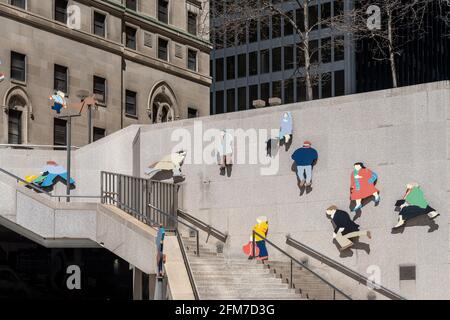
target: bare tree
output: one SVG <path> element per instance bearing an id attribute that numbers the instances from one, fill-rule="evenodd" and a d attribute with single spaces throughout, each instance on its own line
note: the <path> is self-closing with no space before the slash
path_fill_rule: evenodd
<path id="1" fill-rule="evenodd" d="M 296 5 L 296 9 L 300 9 L 301 17 L 294 18 L 290 11 L 285 11 L 283 4 L 274 4 L 272 0 L 228 0 L 224 2 L 223 0 L 214 0 L 210 7 L 210 14 L 212 18 L 211 27 L 211 38 L 225 39 L 226 46 L 234 46 L 237 38 L 237 41 L 246 35 L 247 25 L 249 30 L 249 35 L 256 31 L 258 23 L 262 36 L 266 36 L 269 29 L 270 21 L 272 21 L 283 18 L 285 26 L 288 25 L 292 28 L 294 34 L 298 36 L 299 40 L 296 44 L 297 52 L 302 55 L 302 65 L 297 64 L 293 76 L 301 74 L 304 79 L 306 92 L 306 100 L 313 100 L 313 86 L 317 84 L 320 80 L 325 81 L 330 80 L 319 73 L 319 52 L 332 46 L 332 43 L 321 42 L 321 44 L 313 46 L 311 39 L 311 33 L 321 25 L 332 26 L 332 17 L 321 19 L 313 19 L 310 16 L 310 5 L 314 0 L 295 0 Z"/>
<path id="2" fill-rule="evenodd" d="M 372 44 L 373 48 L 368 54 L 372 55 L 372 59 L 380 61 L 387 60 L 389 63 L 392 82 L 394 88 L 398 87 L 398 72 L 396 64 L 396 57 L 401 55 L 406 44 L 423 36 L 426 32 L 424 25 L 424 18 L 428 5 L 434 0 L 415 0 L 411 1 L 397 0 L 375 0 L 371 1 L 360 1 L 356 2 L 356 7 L 352 10 L 344 12 L 341 16 L 335 18 L 332 22 L 333 28 L 352 35 L 355 44 L 363 40 L 367 40 Z"/>

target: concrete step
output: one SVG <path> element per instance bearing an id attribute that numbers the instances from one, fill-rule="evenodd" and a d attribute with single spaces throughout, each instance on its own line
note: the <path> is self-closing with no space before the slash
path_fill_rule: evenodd
<path id="1" fill-rule="evenodd" d="M 238 295 L 230 294 L 208 294 L 204 295 L 200 294 L 200 298 L 203 300 L 305 300 L 300 295 L 294 294 L 279 294 L 281 295 L 273 294 L 275 295 L 260 293 L 258 294 L 242 294 Z"/>
<path id="2" fill-rule="evenodd" d="M 272 295 L 281 294 L 289 294 L 287 293 L 295 294 L 295 289 L 289 289 L 286 287 L 273 287 L 271 286 L 264 289 L 264 286 L 248 287 L 219 287 L 213 286 L 215 287 L 198 287 L 199 292 L 206 293 L 210 293 L 212 294 L 217 293 L 242 294 L 253 293 L 253 295 L 257 295 L 260 292 L 266 292 Z"/>
<path id="3" fill-rule="evenodd" d="M 219 272 L 223 270 L 231 270 L 237 272 L 246 272 L 261 271 L 265 273 L 270 273 L 266 270 L 262 269 L 258 266 L 234 265 L 229 265 L 219 264 L 215 265 L 205 264 L 191 264 L 192 269 L 205 270 L 215 270 Z"/>

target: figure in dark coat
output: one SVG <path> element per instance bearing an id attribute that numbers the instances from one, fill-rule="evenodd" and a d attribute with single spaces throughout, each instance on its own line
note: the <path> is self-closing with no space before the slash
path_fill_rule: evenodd
<path id="1" fill-rule="evenodd" d="M 350 217 L 348 213 L 342 210 L 338 210 L 337 206 L 332 205 L 326 211 L 327 215 L 332 221 L 335 228 L 334 229 L 333 238 L 338 242 L 341 252 L 353 246 L 353 242 L 349 239 L 356 238 L 362 236 L 366 236 L 371 240 L 371 235 L 370 231 L 360 231 L 360 226 L 353 221 Z"/>

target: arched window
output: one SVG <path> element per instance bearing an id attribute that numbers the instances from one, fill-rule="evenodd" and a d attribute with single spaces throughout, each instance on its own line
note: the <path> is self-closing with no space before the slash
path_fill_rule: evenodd
<path id="1" fill-rule="evenodd" d="M 165 83 L 160 83 L 154 87 L 150 95 L 148 110 L 153 123 L 170 122 L 179 119 L 179 115 L 178 108 L 175 95 L 168 85 Z"/>
<path id="2" fill-rule="evenodd" d="M 29 114 L 33 119 L 31 104 L 27 94 L 22 87 L 14 87 L 9 90 L 6 95 L 4 101 L 4 112 L 6 115 L 4 118 L 4 137 L 7 137 L 7 143 L 12 144 L 20 144 L 28 142 L 28 118 Z"/>

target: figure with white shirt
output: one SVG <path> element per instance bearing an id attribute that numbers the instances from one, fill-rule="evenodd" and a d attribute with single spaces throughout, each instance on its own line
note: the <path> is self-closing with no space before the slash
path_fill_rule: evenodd
<path id="1" fill-rule="evenodd" d="M 331 205 L 326 211 L 327 216 L 331 219 L 334 226 L 333 238 L 337 241 L 340 247 L 340 251 L 343 251 L 355 245 L 351 239 L 360 237 L 361 236 L 366 236 L 371 239 L 371 231 L 360 231 L 360 226 L 353 221 L 350 217 L 348 213 L 342 210 L 339 210 L 337 206 Z"/>

